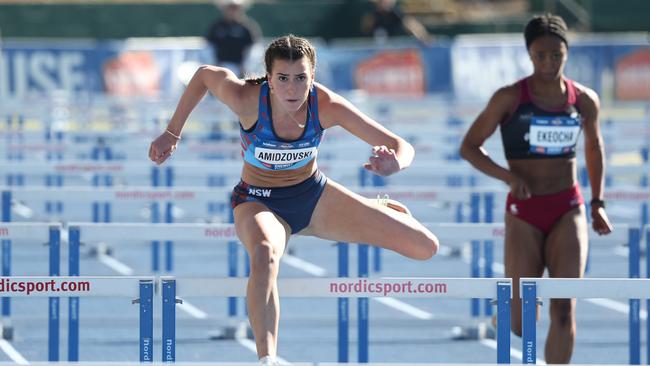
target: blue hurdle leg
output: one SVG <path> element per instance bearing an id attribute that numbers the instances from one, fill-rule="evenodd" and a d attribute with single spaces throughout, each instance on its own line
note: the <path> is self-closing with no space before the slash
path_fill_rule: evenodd
<path id="1" fill-rule="evenodd" d="M 511 323 L 510 319 L 511 315 L 510 311 L 511 297 L 511 283 L 499 283 L 497 286 L 497 363 L 510 363 L 510 347 Z"/>
<path id="2" fill-rule="evenodd" d="M 162 328 L 162 362 L 175 362 L 175 318 L 176 302 L 176 283 L 174 279 L 161 279 L 162 283 L 162 317 L 163 321 Z"/>
<path id="3" fill-rule="evenodd" d="M 349 298 L 338 298 L 338 363 L 349 362 Z M 337 243 L 338 253 L 338 277 L 349 277 L 349 250 L 348 243 Z"/>
<path id="4" fill-rule="evenodd" d="M 535 282 L 524 282 L 522 285 L 522 348 L 523 352 L 522 363 L 529 364 L 536 364 L 536 317 L 537 309 L 536 286 Z"/>
<path id="5" fill-rule="evenodd" d="M 367 363 L 369 359 L 368 349 L 369 337 L 369 298 L 358 298 L 358 363 Z M 368 278 L 369 257 L 368 255 L 369 249 L 367 244 L 360 244 L 358 247 L 358 272 L 360 278 Z"/>

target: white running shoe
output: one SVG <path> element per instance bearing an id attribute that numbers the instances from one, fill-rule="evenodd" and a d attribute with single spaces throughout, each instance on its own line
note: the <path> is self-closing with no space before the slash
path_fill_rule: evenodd
<path id="1" fill-rule="evenodd" d="M 275 357 L 267 356 L 265 356 L 259 360 L 261 366 L 280 366 L 279 362 L 278 361 Z"/>
<path id="2" fill-rule="evenodd" d="M 377 197 L 377 201 L 379 205 L 385 206 L 392 209 L 405 214 L 412 216 L 412 215 L 409 209 L 405 205 L 398 201 L 393 199 L 390 199 L 388 194 L 384 194 L 382 198 L 379 194 Z"/>

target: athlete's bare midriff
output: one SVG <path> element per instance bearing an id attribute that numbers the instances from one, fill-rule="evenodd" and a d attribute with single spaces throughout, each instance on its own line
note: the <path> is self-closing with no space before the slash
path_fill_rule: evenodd
<path id="1" fill-rule="evenodd" d="M 260 187 L 282 187 L 294 185 L 303 182 L 315 172 L 317 168 L 316 160 L 314 159 L 304 166 L 296 169 L 286 170 L 267 170 L 253 166 L 247 163 L 244 163 L 242 171 L 242 180 L 247 184 Z"/>
<path id="2" fill-rule="evenodd" d="M 555 193 L 571 188 L 577 183 L 576 162 L 576 158 L 564 159 L 559 158 L 557 159 L 514 159 L 508 160 L 508 164 L 512 172 L 522 179 L 529 187 L 532 195 L 543 195 Z"/>

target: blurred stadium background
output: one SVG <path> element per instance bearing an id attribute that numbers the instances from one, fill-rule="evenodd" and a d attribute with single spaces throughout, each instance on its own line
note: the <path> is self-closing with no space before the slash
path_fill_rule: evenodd
<path id="1" fill-rule="evenodd" d="M 650 10 L 650 3 L 643 0 L 431 0 L 401 0 L 402 10 L 420 21 L 439 41 L 429 47 L 414 47 L 415 43 L 407 38 L 390 39 L 388 44 L 379 46 L 361 37 L 360 18 L 374 6 L 371 0 L 262 0 L 250 2 L 248 14 L 259 23 L 266 39 L 291 32 L 319 41 L 319 77 L 322 82 L 337 90 L 367 90 L 374 87 L 360 74 L 380 68 L 390 69 L 392 63 L 419 74 L 410 85 L 379 90 L 400 93 L 399 87 L 421 94 L 446 94 L 461 98 L 476 96 L 484 99 L 495 87 L 524 74 L 527 67 L 520 33 L 530 15 L 546 11 L 556 12 L 564 17 L 577 36 L 573 40 L 568 75 L 600 92 L 606 100 L 643 100 L 647 99 L 647 34 L 650 27 L 646 16 Z M 177 94 L 179 89 L 177 74 L 185 61 L 214 63 L 202 39 L 209 24 L 220 12 L 213 1 L 189 0 L 51 0 L 0 0 L 0 27 L 3 43 L 0 95 L 7 96 L 42 94 L 55 90 L 95 93 L 106 92 L 118 73 L 120 82 L 137 83 L 123 90 L 109 92 L 154 95 Z M 251 66 L 259 72 L 259 51 L 252 54 Z M 388 48 L 400 49 L 395 59 L 383 52 Z M 128 74 L 142 68 L 137 82 Z M 373 83 L 382 83 L 381 71 Z M 513 37 L 495 35 L 515 32 Z M 485 61 L 480 67 L 475 63 L 479 60 Z M 636 53 L 630 47 L 640 48 Z"/>
<path id="2" fill-rule="evenodd" d="M 364 160 L 369 148 L 337 130 L 329 131 L 318 162 L 326 172 L 347 185 L 385 185 L 382 189 L 411 192 L 409 205 L 420 220 L 430 222 L 502 221 L 503 199 L 496 199 L 494 213 L 475 217 L 468 199 L 455 201 L 456 195 L 435 194 L 437 189 L 504 189 L 503 185 L 477 173 L 458 157 L 458 146 L 464 132 L 495 89 L 532 72 L 521 31 L 531 15 L 549 11 L 562 15 L 572 31 L 566 75 L 598 91 L 603 102 L 601 117 L 610 173 L 607 190 L 628 189 L 639 191 L 611 196 L 608 211 L 615 223 L 641 227 L 648 224 L 648 150 L 650 143 L 650 0 L 401 0 L 402 11 L 418 19 L 436 39 L 427 45 L 405 35 L 380 41 L 362 37 L 359 19 L 374 6 L 371 0 L 258 0 L 249 2 L 248 14 L 260 24 L 265 39 L 253 47 L 246 68 L 260 74 L 262 54 L 269 38 L 289 33 L 309 37 L 318 48 L 317 80 L 350 98 L 359 108 L 414 143 L 419 154 L 413 168 L 386 181 L 359 177 L 356 169 Z M 219 222 L 228 220 L 227 203 L 176 202 L 161 213 L 167 200 L 118 202 L 110 213 L 104 204 L 71 197 L 83 187 L 111 186 L 119 190 L 147 186 L 170 186 L 191 192 L 198 187 L 227 190 L 237 182 L 240 164 L 237 122 L 223 106 L 208 96 L 190 118 L 182 144 L 169 165 L 182 172 L 169 179 L 152 172 L 146 153 L 151 139 L 162 131 L 185 84 L 199 64 L 213 63 L 212 52 L 202 36 L 220 9 L 210 0 L 0 0 L 0 189 L 21 198 L 11 201 L 11 221 Z M 426 309 L 424 319 L 380 309 L 371 338 L 374 362 L 494 362 L 493 350 L 484 344 L 452 342 L 451 326 L 465 324 L 470 312 L 464 307 L 413 301 L 406 304 Z M 150 246 L 146 245 L 120 246 L 107 237 L 104 244 L 90 243 L 82 248 L 82 273 L 89 275 L 125 274 L 226 275 L 226 248 L 177 246 L 174 270 L 151 264 Z M 324 362 L 336 361 L 333 302 L 288 302 L 280 348 L 281 356 L 290 361 Z M 218 325 L 227 324 L 224 300 L 193 302 L 200 310 L 179 318 L 179 361 L 256 361 L 250 342 L 227 340 L 215 343 L 207 334 Z M 81 361 L 136 361 L 137 334 L 132 324 L 122 320 L 106 325 L 104 319 L 117 313 L 110 304 L 88 301 L 82 305 Z M 14 301 L 12 332 L 2 332 L 0 361 L 46 361 L 46 304 L 22 299 Z M 575 363 L 627 363 L 627 334 L 623 326 L 615 326 L 605 311 L 588 304 L 580 327 L 591 331 L 577 341 Z M 387 253 L 385 275 L 463 277 L 469 275 L 467 240 L 452 244 L 431 262 L 415 264 Z M 314 245 L 314 239 L 295 239 L 282 274 L 295 277 L 306 272 L 319 276 L 336 273 L 336 256 L 329 245 Z M 45 251 L 35 246 L 15 246 L 12 275 L 47 274 Z M 594 254 L 591 269 L 596 276 L 628 277 L 621 244 Z M 492 156 L 504 161 L 498 135 L 486 144 Z M 46 186 L 53 189 L 45 199 L 37 193 L 20 190 Z M 119 314 L 130 321 L 135 318 L 128 306 Z M 500 262 L 501 243 L 497 243 L 495 261 Z M 429 195 L 417 195 L 417 189 L 430 189 Z M 7 352 L 8 343 L 20 356 Z M 633 196 L 633 202 L 615 200 Z"/>

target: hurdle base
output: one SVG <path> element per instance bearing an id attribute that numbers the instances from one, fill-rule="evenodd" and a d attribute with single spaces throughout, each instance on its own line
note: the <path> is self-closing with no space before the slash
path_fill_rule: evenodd
<path id="1" fill-rule="evenodd" d="M 0 338 L 6 340 L 10 341 L 13 340 L 14 330 L 13 326 L 10 319 L 2 319 L 2 325 L 0 329 L 1 335 L 0 333 Z"/>
<path id="2" fill-rule="evenodd" d="M 474 325 L 466 326 L 456 326 L 452 328 L 452 339 L 457 341 L 470 340 L 492 339 L 496 339 L 496 331 L 490 323 L 486 322 L 480 322 Z"/>
<path id="3" fill-rule="evenodd" d="M 218 330 L 213 331 L 209 332 L 208 336 L 210 340 L 224 340 L 247 339 L 254 339 L 252 329 L 247 321 L 243 321 L 233 325 L 228 325 Z"/>
<path id="4" fill-rule="evenodd" d="M 86 254 L 88 258 L 96 258 L 103 255 L 110 256 L 114 255 L 113 254 L 113 248 L 109 246 L 105 243 L 98 243 L 97 245 L 91 246 L 89 247 L 87 252 Z"/>

